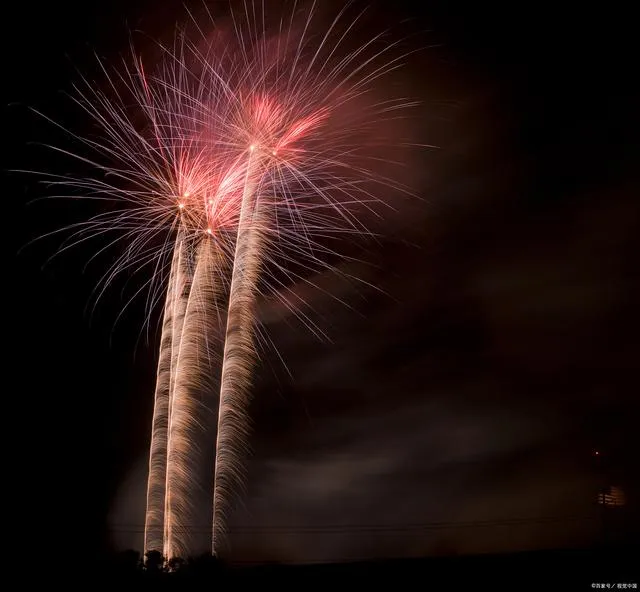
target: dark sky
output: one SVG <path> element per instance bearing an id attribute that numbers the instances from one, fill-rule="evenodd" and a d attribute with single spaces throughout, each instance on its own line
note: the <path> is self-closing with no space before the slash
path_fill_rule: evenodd
<path id="1" fill-rule="evenodd" d="M 601 534 L 592 512 L 593 489 L 602 482 L 624 488 L 629 508 L 637 508 L 638 330 L 640 207 L 633 177 L 638 168 L 637 101 L 633 81 L 637 67 L 629 16 L 609 2 L 605 8 L 538 3 L 505 9 L 491 3 L 423 2 L 419 13 L 406 2 L 371 2 L 378 19 L 420 31 L 416 44 L 429 47 L 408 62 L 405 84 L 422 102 L 419 130 L 424 142 L 438 146 L 414 158 L 410 175 L 424 201 L 402 204 L 388 221 L 384 238 L 358 253 L 364 263 L 345 269 L 384 290 L 353 289 L 331 276 L 313 278 L 358 311 L 331 302 L 317 290 L 307 296 L 331 343 L 318 341 L 275 306 L 261 306 L 263 325 L 286 360 L 292 379 L 273 354 L 266 353 L 257 372 L 247 495 L 231 521 L 233 556 L 238 559 L 325 560 L 438 552 L 471 552 L 588 544 Z M 139 339 L 144 302 L 135 303 L 114 326 L 128 292 L 124 281 L 113 286 L 94 311 L 86 310 L 101 272 L 100 263 L 84 268 L 92 253 L 77 249 L 42 267 L 58 244 L 49 240 L 17 253 L 30 239 L 85 216 L 87 207 L 70 202 L 26 205 L 47 191 L 24 175 L 11 174 L 5 186 L 9 240 L 10 353 L 5 397 L 18 407 L 7 417 L 14 488 L 23 501 L 21 549 L 48 544 L 53 539 L 88 550 L 135 544 L 143 519 L 140 495 L 149 436 L 157 335 Z M 7 168 L 56 170 L 57 160 L 31 142 L 60 142 L 62 137 L 27 111 L 31 105 L 72 127 L 83 121 L 64 94 L 91 60 L 93 49 L 110 60 L 127 49 L 127 29 L 140 28 L 153 37 L 165 35 L 183 15 L 181 2 L 101 1 L 93 3 L 15 4 L 6 22 L 4 128 Z"/>

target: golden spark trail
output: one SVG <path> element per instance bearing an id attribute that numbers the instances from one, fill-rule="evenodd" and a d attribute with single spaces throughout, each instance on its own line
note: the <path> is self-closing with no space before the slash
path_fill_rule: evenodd
<path id="1" fill-rule="evenodd" d="M 177 265 L 176 282 L 175 288 L 176 292 L 175 304 L 173 311 L 171 354 L 171 368 L 169 382 L 167 429 L 165 451 L 165 471 L 163 476 L 164 482 L 164 506 L 163 553 L 165 549 L 168 533 L 168 518 L 169 514 L 168 503 L 169 468 L 168 459 L 171 433 L 170 432 L 171 422 L 174 405 L 175 386 L 178 361 L 187 306 L 193 279 L 193 272 L 189 241 L 185 238 L 181 228 L 182 239 L 180 243 L 177 255 L 171 265 Z"/>
<path id="2" fill-rule="evenodd" d="M 166 480 L 167 464 L 167 450 L 170 402 L 175 365 L 175 357 L 174 353 L 181 329 L 180 325 L 186 302 L 181 284 L 184 284 L 184 270 L 180 261 L 184 256 L 184 233 L 179 232 L 174 249 L 164 311 L 157 375 L 149 461 L 149 469 L 147 489 L 147 505 L 145 523 L 144 548 L 148 551 L 162 551 L 164 538 Z"/>
<path id="3" fill-rule="evenodd" d="M 216 396 L 219 389 L 220 356 L 225 316 L 223 302 L 226 283 L 223 279 L 228 258 L 226 251 L 220 248 L 213 237 L 206 237 L 198 246 L 197 259 L 184 316 L 174 374 L 167 455 L 166 490 L 166 523 L 164 553 L 167 558 L 188 556 L 204 551 L 209 544 L 199 545 L 195 533 L 207 528 L 211 520 L 210 503 L 195 503 L 199 496 L 210 500 L 211 483 L 212 451 L 205 444 L 213 439 L 212 429 L 215 424 L 210 418 L 215 415 Z M 206 508 L 206 516 L 199 516 L 197 508 Z M 210 468 L 205 474 L 202 469 L 205 464 Z"/>
<path id="4" fill-rule="evenodd" d="M 260 176 L 256 174 L 261 160 L 252 146 L 249 153 L 238 226 L 230 289 L 221 376 L 213 492 L 213 515 L 211 549 L 213 554 L 219 553 L 224 533 L 225 518 L 234 489 L 242 482 L 242 461 L 248 428 L 248 409 L 251 372 L 256 353 L 254 347 L 254 306 L 266 232 L 265 219 L 257 192 Z"/>

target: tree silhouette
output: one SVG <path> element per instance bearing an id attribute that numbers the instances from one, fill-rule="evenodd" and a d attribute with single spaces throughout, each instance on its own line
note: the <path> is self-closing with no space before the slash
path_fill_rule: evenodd
<path id="1" fill-rule="evenodd" d="M 161 552 L 152 550 L 145 553 L 145 561 L 144 566 L 147 572 L 155 574 L 160 573 L 164 571 L 165 560 Z"/>

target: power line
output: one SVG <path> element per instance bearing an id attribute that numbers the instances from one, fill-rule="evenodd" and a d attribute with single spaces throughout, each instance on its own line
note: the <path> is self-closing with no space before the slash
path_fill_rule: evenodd
<path id="1" fill-rule="evenodd" d="M 598 520 L 600 515 L 580 515 L 572 516 L 524 517 L 520 518 L 466 521 L 433 522 L 421 523 L 393 524 L 360 524 L 338 525 L 308 526 L 289 526 L 241 527 L 229 529 L 229 534 L 243 535 L 260 534 L 335 534 L 352 533 L 399 532 L 467 528 L 483 528 L 537 524 Z M 145 527 L 139 524 L 116 524 L 108 527 L 109 532 L 128 533 L 144 533 Z M 178 531 L 187 531 L 197 534 L 210 532 L 200 525 L 184 525 L 174 528 Z"/>

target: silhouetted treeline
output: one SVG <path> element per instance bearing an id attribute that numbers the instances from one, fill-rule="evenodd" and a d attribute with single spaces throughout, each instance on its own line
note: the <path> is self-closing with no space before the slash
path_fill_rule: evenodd
<path id="1" fill-rule="evenodd" d="M 124 583 L 177 584 L 194 580 L 213 586 L 224 583 L 235 584 L 251 583 L 280 585 L 287 582 L 306 586 L 319 584 L 341 586 L 356 583 L 370 585 L 392 580 L 397 584 L 414 582 L 424 585 L 482 586 L 491 589 L 520 590 L 552 585 L 549 589 L 596 589 L 595 584 L 605 584 L 604 589 L 634 589 L 630 584 L 635 584 L 640 590 L 640 546 L 634 544 L 578 550 L 539 551 L 498 555 L 454 556 L 371 561 L 355 563 L 292 565 L 281 564 L 259 565 L 229 565 L 209 555 L 185 559 L 174 559 L 167 561 L 157 552 L 147 553 L 144 557 L 136 551 L 126 551 L 109 558 L 106 571 L 101 573 Z"/>

